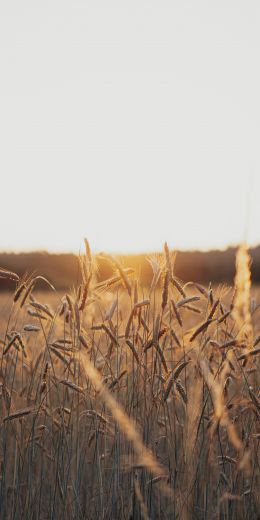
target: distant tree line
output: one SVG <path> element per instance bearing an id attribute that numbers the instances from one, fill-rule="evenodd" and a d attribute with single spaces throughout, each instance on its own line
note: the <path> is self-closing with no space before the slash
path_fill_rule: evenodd
<path id="1" fill-rule="evenodd" d="M 77 256 L 72 254 L 53 254 L 45 252 L 33 252 L 31 253 L 0 253 L 0 267 L 13 271 L 22 276 L 26 274 L 35 273 L 43 275 L 59 290 L 66 290 L 79 284 L 81 278 L 79 264 Z M 191 280 L 207 284 L 210 282 L 221 283 L 221 282 L 232 283 L 235 273 L 235 260 L 236 248 L 230 248 L 224 251 L 217 250 L 206 252 L 193 251 L 187 252 L 178 252 L 175 263 L 175 275 L 185 282 Z M 151 255 L 140 254 L 119 257 L 124 267 L 132 267 L 145 286 L 151 283 L 152 275 L 152 269 L 146 258 Z M 252 259 L 252 278 L 254 283 L 260 283 L 260 245 L 250 251 Z M 98 261 L 99 267 L 97 276 L 99 282 L 113 275 L 110 264 L 103 259 Z M 13 288 L 13 283 L 6 280 L 0 279 L 0 290 L 8 290 Z M 43 284 L 42 289 L 47 288 Z"/>

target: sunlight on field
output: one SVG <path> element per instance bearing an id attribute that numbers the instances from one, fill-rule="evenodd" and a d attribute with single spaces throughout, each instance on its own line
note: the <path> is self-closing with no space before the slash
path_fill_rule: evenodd
<path id="1" fill-rule="evenodd" d="M 113 276 L 101 282 L 96 279 L 95 260 L 86 241 L 86 254 L 80 257 L 82 282 L 71 294 L 37 291 L 38 277 L 20 278 L 14 273 L 1 270 L 0 275 L 14 281 L 14 293 L 2 293 L 0 300 L 1 318 L 1 407 L 2 425 L 0 431 L 1 476 L 0 481 L 2 518 L 84 518 L 93 520 L 119 518 L 179 518 L 212 518 L 256 518 L 259 510 L 259 466 L 257 462 L 259 442 L 258 416 L 259 412 L 259 288 L 253 288 L 251 295 L 238 283 L 242 276 L 250 280 L 246 253 L 238 258 L 236 287 L 214 286 L 205 287 L 193 282 L 184 284 L 175 277 L 173 257 L 165 243 L 164 256 L 150 258 L 154 277 L 149 287 L 139 285 L 135 272 L 122 266 L 116 258 L 106 255 L 114 270 Z M 252 337 L 236 317 L 245 311 L 250 313 L 250 322 L 253 328 Z"/>

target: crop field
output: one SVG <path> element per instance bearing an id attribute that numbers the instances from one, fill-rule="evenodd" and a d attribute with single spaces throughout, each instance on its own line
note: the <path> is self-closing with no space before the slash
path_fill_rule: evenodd
<path id="1" fill-rule="evenodd" d="M 1 356 L 0 379 L 0 519 L 78 519 L 82 520 L 213 519 L 260 519 L 259 417 L 260 413 L 259 384 L 260 322 L 259 291 L 257 287 L 250 288 L 249 258 L 245 246 L 238 251 L 235 286 L 203 286 L 193 281 L 185 284 L 174 276 L 174 256 L 165 244 L 163 253 L 149 259 L 154 274 L 150 287 L 140 286 L 136 273 L 124 266 L 115 257 L 105 256 L 114 269 L 113 277 L 99 283 L 96 275 L 96 262 L 86 240 L 86 253 L 79 258 L 82 281 L 67 294 L 57 293 L 47 280 L 31 275 L 20 278 L 14 273 L 1 270 L 0 276 L 13 281 L 13 292 L 2 293 L 0 299 L 0 336 Z M 37 291 L 39 281 L 46 284 L 48 291 Z"/>

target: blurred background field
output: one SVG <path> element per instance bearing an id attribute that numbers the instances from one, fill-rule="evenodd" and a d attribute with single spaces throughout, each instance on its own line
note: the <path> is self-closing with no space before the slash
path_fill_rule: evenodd
<path id="1" fill-rule="evenodd" d="M 0 253 L 0 266 L 15 272 L 20 276 L 33 272 L 39 273 L 55 284 L 56 290 L 67 290 L 78 284 L 80 280 L 80 272 L 78 258 L 76 254 L 56 254 L 44 252 L 32 252 L 30 253 Z M 196 251 L 178 251 L 175 263 L 175 275 L 185 282 L 191 280 L 206 284 L 210 282 L 215 283 L 233 283 L 235 272 L 235 262 L 236 248 L 232 247 L 225 250 L 214 250 L 206 252 Z M 153 273 L 150 265 L 147 259 L 152 253 L 146 254 L 125 255 L 119 257 L 122 265 L 133 268 L 138 276 L 142 285 L 148 286 L 151 282 Z M 256 284 L 260 283 L 260 246 L 250 249 L 252 261 L 251 269 L 252 275 L 252 281 Z M 109 277 L 112 272 L 111 265 L 104 259 L 98 258 L 98 268 L 97 277 L 100 282 Z M 0 284 L 0 291 L 13 288 L 13 284 L 8 280 L 2 280 Z M 46 285 L 42 283 L 42 289 L 47 290 Z"/>

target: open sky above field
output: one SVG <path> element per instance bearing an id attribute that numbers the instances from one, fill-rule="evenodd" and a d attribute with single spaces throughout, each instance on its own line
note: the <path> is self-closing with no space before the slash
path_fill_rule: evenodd
<path id="1" fill-rule="evenodd" d="M 260 156 L 259 152 L 260 132 L 260 5 L 259 1 L 221 0 L 216 1 L 156 0 L 106 1 L 52 0 L 43 2 L 10 0 L 0 3 L 0 166 L 1 188 L 0 215 L 1 223 L 0 250 L 18 250 L 41 249 L 78 251 L 86 235 L 94 249 L 116 252 L 134 252 L 160 249 L 166 239 L 171 247 L 207 249 L 235 244 L 247 237 L 251 244 L 260 243 Z"/>

